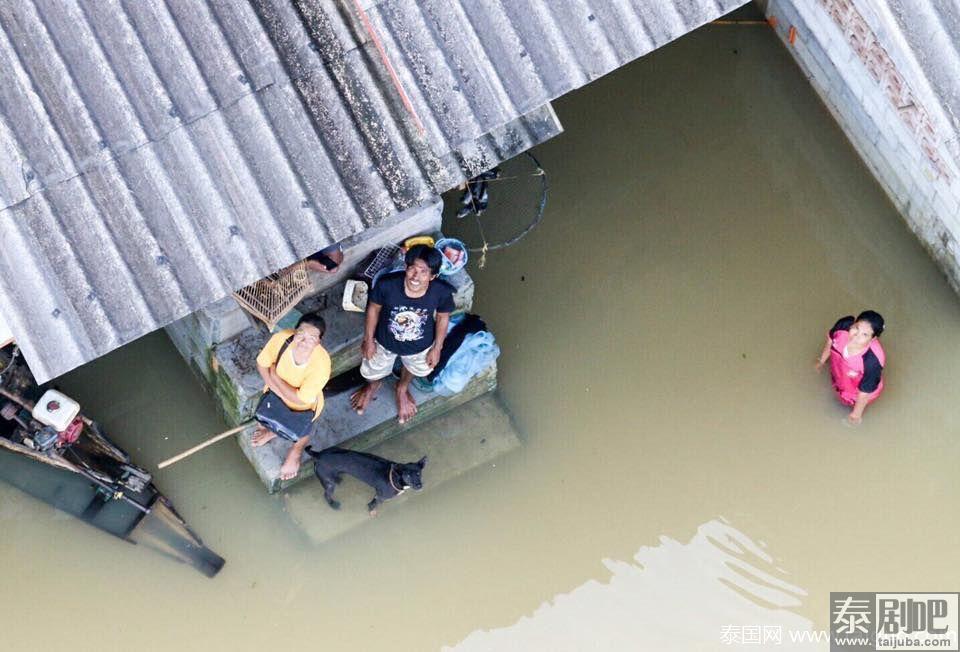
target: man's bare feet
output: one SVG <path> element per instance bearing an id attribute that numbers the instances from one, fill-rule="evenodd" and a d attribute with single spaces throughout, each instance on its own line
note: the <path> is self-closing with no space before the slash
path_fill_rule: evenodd
<path id="1" fill-rule="evenodd" d="M 409 420 L 416 414 L 417 410 L 416 402 L 409 390 L 409 386 L 403 388 L 398 384 L 395 392 L 396 396 L 398 416 L 399 423 L 402 424 Z"/>
<path id="2" fill-rule="evenodd" d="M 253 434 L 251 441 L 252 447 L 260 447 L 277 437 L 277 434 L 262 425 L 258 425 Z"/>
<path id="3" fill-rule="evenodd" d="M 297 476 L 301 463 L 302 450 L 295 446 L 288 452 L 286 459 L 281 467 L 279 476 L 281 480 L 287 480 L 292 479 Z"/>
<path id="4" fill-rule="evenodd" d="M 369 403 L 374 398 L 382 382 L 378 380 L 369 383 L 360 389 L 351 396 L 350 400 L 352 408 L 361 416 Z"/>

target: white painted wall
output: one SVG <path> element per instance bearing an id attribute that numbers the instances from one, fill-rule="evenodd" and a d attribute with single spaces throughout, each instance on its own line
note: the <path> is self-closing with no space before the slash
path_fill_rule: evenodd
<path id="1" fill-rule="evenodd" d="M 915 35 L 907 34 L 896 17 L 903 3 L 892 0 L 768 0 L 762 5 L 768 18 L 776 18 L 775 29 L 813 86 L 905 220 L 946 275 L 953 288 L 960 294 L 960 168 L 956 154 L 956 137 L 948 95 L 939 92 L 929 53 L 922 53 Z"/>

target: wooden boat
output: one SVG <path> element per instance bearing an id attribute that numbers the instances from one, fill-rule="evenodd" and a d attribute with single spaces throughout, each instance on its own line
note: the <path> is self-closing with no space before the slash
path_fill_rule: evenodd
<path id="1" fill-rule="evenodd" d="M 129 455 L 108 439 L 96 423 L 80 413 L 68 414 L 69 424 L 62 429 L 44 422 L 46 413 L 62 412 L 63 406 L 78 408 L 68 397 L 38 387 L 14 345 L 0 349 L 0 478 L 25 492 L 98 528 L 132 543 L 143 545 L 192 566 L 209 577 L 216 575 L 225 561 L 204 545 L 153 483 L 150 473 L 131 462 Z"/>

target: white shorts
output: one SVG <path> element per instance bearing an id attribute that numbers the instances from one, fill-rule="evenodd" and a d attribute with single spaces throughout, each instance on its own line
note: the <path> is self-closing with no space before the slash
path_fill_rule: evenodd
<path id="1" fill-rule="evenodd" d="M 397 355 L 383 347 L 379 342 L 375 342 L 375 355 L 370 359 L 363 359 L 360 367 L 361 375 L 369 381 L 375 381 L 384 378 L 392 372 Z M 425 351 L 410 355 L 400 356 L 402 364 L 413 376 L 420 377 L 428 376 L 432 371 L 432 367 L 427 366 L 426 359 L 428 354 L 432 347 L 428 347 Z"/>

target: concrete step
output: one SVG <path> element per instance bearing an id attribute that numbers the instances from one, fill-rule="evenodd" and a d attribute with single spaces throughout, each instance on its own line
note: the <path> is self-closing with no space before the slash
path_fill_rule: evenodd
<path id="1" fill-rule="evenodd" d="M 232 339 L 217 346 L 212 353 L 212 382 L 215 395 L 229 425 L 238 425 L 250 419 L 256 407 L 263 385 L 256 368 L 256 357 L 271 335 L 263 328 L 251 327 Z M 305 312 L 319 311 L 327 324 L 327 332 L 322 343 L 331 357 L 333 377 L 360 364 L 360 343 L 363 335 L 364 313 L 343 311 L 341 304 L 345 281 L 318 294 L 306 298 L 296 306 L 297 314 L 290 317 L 291 321 Z M 464 270 L 443 278 L 455 287 L 454 301 L 457 312 L 469 311 L 472 306 L 474 291 L 473 280 Z"/>
<path id="2" fill-rule="evenodd" d="M 385 441 L 450 411 L 470 400 L 494 390 L 497 382 L 497 368 L 495 362 L 472 379 L 462 392 L 450 397 L 421 391 L 411 385 L 411 391 L 418 406 L 417 414 L 404 425 L 398 423 L 394 397 L 395 381 L 392 377 L 385 380 L 376 399 L 369 404 L 363 415 L 357 415 L 352 409 L 349 401 L 352 391 L 346 391 L 326 398 L 324 410 L 319 418 L 319 424 L 313 437 L 312 447 L 317 450 L 337 445 L 356 450 L 369 450 Z M 252 448 L 251 441 L 253 426 L 239 435 L 238 443 L 271 494 L 312 476 L 312 465 L 304 463 L 296 479 L 280 482 L 279 471 L 292 443 L 278 437 L 262 447 Z M 304 461 L 310 459 L 304 454 Z"/>
<path id="3" fill-rule="evenodd" d="M 472 469 L 489 464 L 499 457 L 520 447 L 521 441 L 508 415 L 494 392 L 467 403 L 449 413 L 372 448 L 369 452 L 397 462 L 414 462 L 427 455 L 428 461 L 423 473 L 424 491 L 430 491 Z M 322 543 L 371 520 L 365 508 L 375 493 L 371 487 L 347 475 L 333 494 L 341 504 L 341 510 L 332 510 L 323 499 L 323 488 L 318 481 L 303 483 L 283 494 L 284 508 L 292 520 L 314 544 Z M 402 503 L 422 493 L 409 491 L 379 507 L 381 511 L 398 509 Z M 313 465 L 308 463 L 311 475 Z"/>

